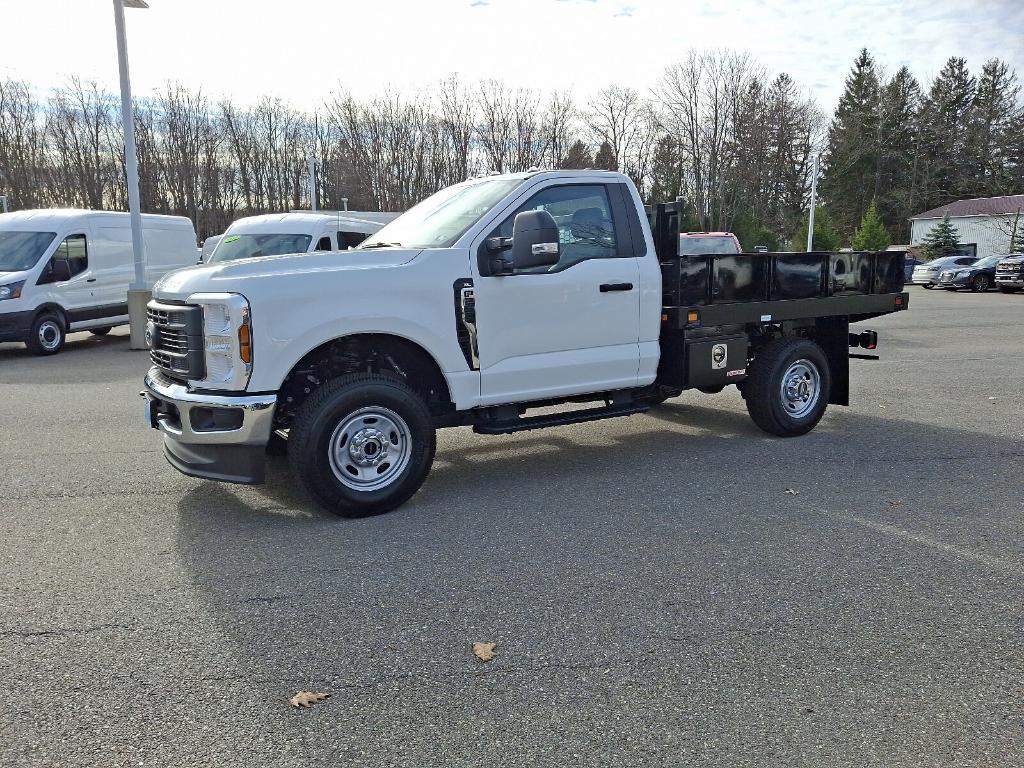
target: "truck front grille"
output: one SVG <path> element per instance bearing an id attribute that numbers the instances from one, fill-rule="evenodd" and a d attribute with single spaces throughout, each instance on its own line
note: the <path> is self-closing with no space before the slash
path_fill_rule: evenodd
<path id="1" fill-rule="evenodd" d="M 153 364 L 171 378 L 182 382 L 202 379 L 205 375 L 205 364 L 202 308 L 197 306 L 164 304 L 155 300 L 149 303 L 147 308 L 150 354 Z"/>

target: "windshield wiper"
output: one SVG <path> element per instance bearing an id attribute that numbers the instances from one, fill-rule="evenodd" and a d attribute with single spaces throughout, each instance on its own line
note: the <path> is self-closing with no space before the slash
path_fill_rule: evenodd
<path id="1" fill-rule="evenodd" d="M 390 247 L 402 247 L 402 244 L 398 242 L 376 242 L 361 246 L 359 247 L 363 250 Z"/>

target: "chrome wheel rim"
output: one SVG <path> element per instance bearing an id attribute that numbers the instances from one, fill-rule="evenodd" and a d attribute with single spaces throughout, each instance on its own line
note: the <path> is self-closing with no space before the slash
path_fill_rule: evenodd
<path id="1" fill-rule="evenodd" d="M 813 411 L 820 399 L 821 381 L 820 373 L 813 363 L 804 359 L 796 361 L 789 366 L 782 378 L 781 387 L 781 396 L 783 407 L 788 414 L 795 418 L 803 418 Z"/>
<path id="2" fill-rule="evenodd" d="M 379 406 L 368 406 L 357 410 L 345 417 L 334 430 L 328 443 L 328 449 L 331 468 L 337 480 L 349 489 L 366 492 L 378 490 L 391 484 L 402 474 L 410 462 L 412 441 L 409 428 L 401 416 L 389 409 Z"/>
<path id="3" fill-rule="evenodd" d="M 56 322 L 51 320 L 47 320 L 40 324 L 38 331 L 38 336 L 39 342 L 44 350 L 51 351 L 57 348 L 60 342 L 60 329 Z"/>

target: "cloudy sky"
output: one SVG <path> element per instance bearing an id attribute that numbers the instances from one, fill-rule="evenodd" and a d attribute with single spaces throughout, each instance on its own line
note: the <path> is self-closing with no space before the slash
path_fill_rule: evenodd
<path id="1" fill-rule="evenodd" d="M 867 46 L 890 72 L 906 63 L 923 82 L 935 74 L 949 55 L 963 55 L 975 71 L 990 56 L 1004 57 L 1024 76 L 1024 1 L 1016 0 L 780 0 L 392 0 L 149 0 L 150 10 L 127 10 L 132 82 L 137 95 L 144 95 L 171 79 L 246 103 L 268 93 L 284 97 L 298 106 L 314 105 L 340 86 L 362 96 L 389 88 L 409 92 L 457 72 L 465 82 L 494 77 L 513 85 L 544 89 L 572 89 L 581 101 L 605 84 L 616 82 L 646 90 L 665 66 L 695 48 L 727 48 L 750 53 L 771 72 L 787 71 L 829 110 L 835 106 L 844 76 L 859 48 Z M 30 81 L 42 94 L 73 73 L 118 88 L 111 0 L 0 0 L 0 74 Z"/>

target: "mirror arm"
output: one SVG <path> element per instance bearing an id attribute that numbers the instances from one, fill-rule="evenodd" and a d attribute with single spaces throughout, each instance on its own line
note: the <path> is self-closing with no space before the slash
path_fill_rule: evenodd
<path id="1" fill-rule="evenodd" d="M 495 253 L 506 250 L 512 247 L 512 238 L 504 238 L 499 236 L 486 239 L 486 247 L 489 253 Z"/>

